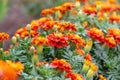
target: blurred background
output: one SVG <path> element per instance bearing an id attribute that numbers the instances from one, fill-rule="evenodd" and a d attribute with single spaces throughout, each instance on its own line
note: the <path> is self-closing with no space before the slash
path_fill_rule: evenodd
<path id="1" fill-rule="evenodd" d="M 0 32 L 5 32 L 9 34 L 11 35 L 9 36 L 13 36 L 15 32 L 18 28 L 23 27 L 27 25 L 29 23 L 34 19 L 36 19 L 40 18 L 40 14 L 41 10 L 46 9 L 44 8 L 48 8 L 59 5 L 65 2 L 74 1 L 76 0 L 0 0 Z M 6 41 L 5 44 L 9 45 L 10 43 L 10 41 Z M 9 46 L 4 47 L 6 48 Z M 120 3 L 120 0 L 118 0 L 119 1 Z"/>

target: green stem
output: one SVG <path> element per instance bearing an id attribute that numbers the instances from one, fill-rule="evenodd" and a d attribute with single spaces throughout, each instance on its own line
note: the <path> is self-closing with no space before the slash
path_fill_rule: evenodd
<path id="1" fill-rule="evenodd" d="M 1 41 L 0 44 L 0 48 L 3 48 L 4 44 L 4 41 Z"/>

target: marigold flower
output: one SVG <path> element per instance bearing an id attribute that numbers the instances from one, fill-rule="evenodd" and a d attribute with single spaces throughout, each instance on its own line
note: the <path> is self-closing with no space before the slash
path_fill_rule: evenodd
<path id="1" fill-rule="evenodd" d="M 86 45 L 84 49 L 87 54 L 91 49 L 93 44 L 92 40 L 87 40 L 86 43 Z"/>
<path id="2" fill-rule="evenodd" d="M 48 42 L 49 45 L 57 48 L 62 48 L 64 46 L 65 48 L 68 44 L 67 39 L 64 35 L 65 34 L 59 33 L 52 33 L 47 36 Z"/>
<path id="3" fill-rule="evenodd" d="M 85 52 L 83 52 L 85 51 L 79 48 L 76 48 L 77 53 L 81 55 L 84 55 Z"/>
<path id="4" fill-rule="evenodd" d="M 83 9 L 84 13 L 89 14 L 89 15 L 92 14 L 97 14 L 97 9 L 95 7 L 89 6 L 84 6 Z"/>
<path id="5" fill-rule="evenodd" d="M 110 4 L 103 4 L 101 7 L 100 12 L 111 12 L 112 10 L 112 8 Z"/>
<path id="6" fill-rule="evenodd" d="M 66 35 L 66 36 L 68 39 L 69 40 L 74 43 L 75 43 L 77 48 L 84 47 L 85 46 L 85 42 L 83 38 L 82 40 L 82 36 L 81 38 L 80 36 L 76 34 L 69 33 L 67 34 Z M 74 37 L 73 38 L 73 36 L 74 36 Z"/>
<path id="7" fill-rule="evenodd" d="M 42 10 L 40 15 L 43 16 L 45 16 L 50 15 L 54 13 L 54 11 L 51 7 L 50 9 L 46 9 Z"/>
<path id="8" fill-rule="evenodd" d="M 5 40 L 9 39 L 9 35 L 7 33 L 3 32 L 1 32 L 0 35 L 0 41 L 1 43 L 4 39 Z"/>
<path id="9" fill-rule="evenodd" d="M 70 2 L 67 2 L 62 5 L 64 9 L 65 8 L 67 10 L 72 10 L 70 9 L 75 8 L 75 5 L 74 4 Z"/>
<path id="10" fill-rule="evenodd" d="M 104 41 L 110 48 L 115 48 L 116 47 L 116 43 L 113 37 L 106 37 Z"/>
<path id="11" fill-rule="evenodd" d="M 90 65 L 92 62 L 86 59 L 84 59 L 84 63 L 82 68 L 82 72 L 85 73 L 89 70 L 90 66 Z"/>
<path id="12" fill-rule="evenodd" d="M 98 42 L 103 42 L 104 40 L 104 33 L 100 30 L 96 28 L 91 28 L 87 33 L 87 35 L 91 37 L 95 40 L 100 41 Z"/>
<path id="13" fill-rule="evenodd" d="M 31 37 L 34 37 L 38 35 L 38 32 L 33 30 L 29 31 L 31 32 L 29 33 L 26 27 L 25 27 L 18 29 L 15 34 L 15 35 L 19 34 L 21 38 L 25 38 L 27 36 L 31 35 Z"/>
<path id="14" fill-rule="evenodd" d="M 98 74 L 99 80 L 107 80 L 102 74 Z"/>
<path id="15" fill-rule="evenodd" d="M 92 57 L 89 53 L 85 55 L 85 59 L 91 61 L 92 61 Z"/>
<path id="16" fill-rule="evenodd" d="M 71 65 L 67 62 L 65 61 L 67 60 L 61 59 L 60 60 L 56 58 L 49 64 L 51 65 L 55 68 L 61 70 L 63 72 L 71 72 L 72 70 Z"/>
<path id="17" fill-rule="evenodd" d="M 9 61 L 3 62 L 5 61 L 0 60 L 0 80 L 17 80 L 19 75 L 18 75 L 24 68 L 24 66 L 19 62 L 13 62 Z"/>
<path id="18" fill-rule="evenodd" d="M 114 39 L 120 44 L 120 30 L 116 28 L 110 28 L 109 27 L 107 36 L 111 36 L 115 38 Z"/>
<path id="19" fill-rule="evenodd" d="M 62 32 L 66 30 L 66 31 L 73 30 L 71 31 L 76 32 L 76 26 L 73 24 L 69 22 L 63 22 L 58 25 L 58 30 Z"/>
<path id="20" fill-rule="evenodd" d="M 66 12 L 66 8 L 65 8 L 62 6 L 57 6 L 56 8 L 55 6 L 55 11 L 60 11 L 60 13 L 65 14 Z"/>
<path id="21" fill-rule="evenodd" d="M 70 78 L 72 80 L 85 80 L 83 76 L 81 74 L 73 73 L 68 73 L 64 76 L 67 78 Z"/>
<path id="22" fill-rule="evenodd" d="M 43 25 L 43 29 L 48 30 L 53 28 L 55 24 L 56 25 L 59 23 L 56 21 L 48 21 Z"/>
<path id="23" fill-rule="evenodd" d="M 97 72 L 98 68 L 99 67 L 94 64 L 95 63 L 90 63 L 90 68 L 87 73 L 87 78 L 90 79 L 91 79 L 96 72 Z"/>
<path id="24" fill-rule="evenodd" d="M 116 22 L 120 23 L 120 15 L 118 15 L 116 13 L 112 14 L 109 18 L 109 21 L 112 22 Z"/>
<path id="25" fill-rule="evenodd" d="M 48 62 L 38 61 L 40 62 L 37 62 L 36 66 L 40 66 L 43 65 L 48 64 Z"/>
<path id="26" fill-rule="evenodd" d="M 51 19 L 46 17 L 43 17 L 37 20 L 33 20 L 31 23 L 31 26 L 32 30 L 37 30 L 43 26 L 47 21 L 51 21 Z"/>

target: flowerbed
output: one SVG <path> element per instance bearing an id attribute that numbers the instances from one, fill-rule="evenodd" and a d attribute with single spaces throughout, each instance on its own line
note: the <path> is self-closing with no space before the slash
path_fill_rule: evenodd
<path id="1" fill-rule="evenodd" d="M 0 80 L 119 80 L 120 78 L 120 53 L 119 55 L 120 49 L 120 28 L 119 30 L 120 24 L 120 17 L 119 13 L 120 9 L 120 5 L 114 0 L 100 1 L 96 1 L 91 3 L 88 1 L 84 0 L 80 2 L 81 1 L 77 0 L 72 3 L 73 2 L 69 2 L 62 4 L 62 5 L 47 9 L 44 10 L 40 13 L 43 17 L 39 19 L 35 20 L 34 20 L 29 24 L 17 30 L 15 34 L 11 39 L 12 43 L 8 51 L 3 51 L 4 41 L 5 39 L 9 39 L 9 35 L 7 33 L 1 32 L 0 35 L 0 71 Z"/>

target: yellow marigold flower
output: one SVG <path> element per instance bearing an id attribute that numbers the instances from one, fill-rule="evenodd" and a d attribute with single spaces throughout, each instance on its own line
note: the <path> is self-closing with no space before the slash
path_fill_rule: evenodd
<path id="1" fill-rule="evenodd" d="M 82 72 L 85 73 L 89 70 L 90 66 L 90 65 L 92 62 L 86 59 L 85 58 L 84 63 L 82 68 Z"/>
<path id="2" fill-rule="evenodd" d="M 98 65 L 97 67 L 94 63 L 90 63 L 90 68 L 87 73 L 87 77 L 88 79 L 92 78 L 95 73 L 96 73 L 98 69 Z"/>
<path id="3" fill-rule="evenodd" d="M 93 40 L 87 40 L 86 43 L 86 45 L 84 49 L 87 54 L 90 50 L 91 50 L 93 42 L 91 41 Z"/>

